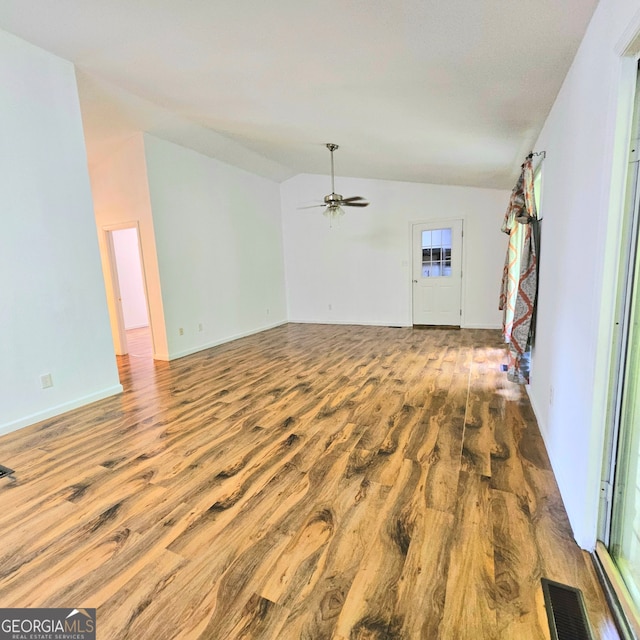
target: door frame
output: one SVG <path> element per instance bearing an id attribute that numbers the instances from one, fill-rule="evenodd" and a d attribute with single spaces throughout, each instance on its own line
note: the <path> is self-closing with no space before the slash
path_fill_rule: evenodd
<path id="1" fill-rule="evenodd" d="M 413 235 L 414 227 L 418 225 L 440 225 L 445 226 L 454 221 L 459 221 L 461 224 L 461 273 L 460 306 L 461 311 L 460 320 L 460 328 L 465 327 L 465 308 L 464 301 L 466 298 L 466 281 L 465 277 L 466 271 L 466 255 L 464 237 L 466 219 L 463 215 L 447 218 L 441 218 L 410 220 L 408 226 L 408 234 L 409 276 L 408 281 L 409 285 L 410 311 L 408 326 L 413 326 L 415 300 L 414 291 L 415 289 L 413 281 L 413 262 L 414 256 Z"/>
<path id="2" fill-rule="evenodd" d="M 108 265 L 110 277 L 110 281 L 107 285 L 107 295 L 111 297 L 115 314 L 115 323 L 112 327 L 114 338 L 114 346 L 117 355 L 124 355 L 128 354 L 128 349 L 118 274 L 113 237 L 113 231 L 136 229 L 139 261 L 141 266 L 143 289 L 153 349 L 153 353 L 156 354 L 152 316 L 150 308 L 144 257 L 142 246 L 140 226 L 137 220 L 108 225 L 103 225 L 102 230 L 104 235 Z"/>
<path id="3" fill-rule="evenodd" d="M 623 427 L 619 421 L 622 407 L 623 375 L 627 353 L 630 294 L 633 283 L 633 266 L 629 265 L 630 258 L 634 258 L 634 227 L 638 227 L 638 182 L 635 168 L 629 156 L 634 108 L 638 107 L 637 92 L 638 88 L 640 47 L 640 12 L 628 26 L 615 48 L 619 58 L 618 98 L 619 102 L 616 120 L 612 123 L 610 132 L 613 140 L 611 191 L 609 201 L 609 221 L 604 254 L 603 281 L 614 285 L 603 291 L 600 317 L 601 337 L 597 345 L 595 387 L 604 390 L 594 398 L 592 410 L 594 424 L 605 424 L 601 445 L 600 492 L 594 561 L 616 620 L 625 629 L 624 637 L 631 637 L 631 630 L 640 638 L 640 618 L 620 574 L 612 560 L 608 549 L 611 539 L 611 519 L 619 441 Z M 636 184 L 632 186 L 631 177 L 636 178 Z"/>

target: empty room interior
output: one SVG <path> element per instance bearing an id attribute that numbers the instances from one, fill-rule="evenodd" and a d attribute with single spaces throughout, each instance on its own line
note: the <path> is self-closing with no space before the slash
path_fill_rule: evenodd
<path id="1" fill-rule="evenodd" d="M 563 640 L 640 637 L 640 407 L 639 114 L 640 8 L 633 0 L 543 0 L 536 2 L 397 0 L 256 3 L 0 0 L 1 211 L 0 264 L 0 632 L 28 638 L 35 610 L 61 611 L 87 625 L 83 639 Z"/>

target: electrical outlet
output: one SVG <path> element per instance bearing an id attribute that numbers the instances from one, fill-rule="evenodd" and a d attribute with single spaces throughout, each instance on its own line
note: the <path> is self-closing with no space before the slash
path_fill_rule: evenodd
<path id="1" fill-rule="evenodd" d="M 270 310 L 268 307 L 266 310 L 266 314 L 267 316 L 270 315 Z"/>
<path id="2" fill-rule="evenodd" d="M 52 377 L 50 373 L 45 374 L 40 376 L 41 387 L 42 389 L 49 388 L 53 386 L 53 382 Z"/>
<path id="3" fill-rule="evenodd" d="M 332 308 L 332 304 L 328 304 L 328 310 L 330 310 L 331 312 Z"/>
<path id="4" fill-rule="evenodd" d="M 550 386 L 549 395 L 549 405 L 552 406 L 554 401 L 554 390 L 553 386 Z"/>
<path id="5" fill-rule="evenodd" d="M 198 323 L 198 331 L 201 332 L 203 331 L 203 323 Z"/>
<path id="6" fill-rule="evenodd" d="M 184 330 L 181 326 L 178 330 L 179 335 L 182 336 L 184 335 Z"/>

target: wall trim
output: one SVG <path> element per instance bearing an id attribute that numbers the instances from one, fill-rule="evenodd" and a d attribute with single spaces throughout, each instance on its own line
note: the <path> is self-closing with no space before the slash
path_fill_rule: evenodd
<path id="1" fill-rule="evenodd" d="M 290 319 L 288 322 L 292 324 L 307 324 L 330 325 L 341 325 L 364 326 L 389 327 L 398 327 L 409 328 L 413 326 L 412 323 L 407 323 L 406 321 L 398 322 L 384 322 L 365 321 L 331 320 L 320 320 L 298 319 Z"/>
<path id="2" fill-rule="evenodd" d="M 263 326 L 259 328 L 236 334 L 201 345 L 165 356 L 164 354 L 160 354 L 154 355 L 154 359 L 171 361 L 179 359 L 207 349 L 234 341 L 241 338 L 257 334 L 267 330 L 288 324 L 290 321 L 284 320 L 278 322 Z"/>
<path id="3" fill-rule="evenodd" d="M 463 329 L 485 329 L 498 330 L 502 330 L 502 324 L 495 324 L 469 323 L 465 323 L 460 327 Z"/>
<path id="4" fill-rule="evenodd" d="M 117 395 L 123 392 L 123 388 L 120 383 L 97 392 L 70 401 L 24 417 L 14 421 L 0 425 L 0 435 L 4 435 L 20 429 L 51 418 L 81 407 L 112 396 Z"/>
<path id="5" fill-rule="evenodd" d="M 350 321 L 324 320 L 290 319 L 289 323 L 306 324 L 345 325 L 390 327 L 391 326 L 396 327 L 397 326 L 410 328 L 414 325 L 405 321 L 394 323 L 385 323 L 370 321 Z M 468 323 L 461 325 L 461 329 L 477 329 L 498 330 L 502 330 L 502 324 Z"/>
<path id="6" fill-rule="evenodd" d="M 544 440 L 546 440 L 545 433 L 546 425 L 542 425 L 540 419 L 541 413 L 538 409 L 536 402 L 530 392 L 530 385 L 525 385 L 525 390 L 533 411 L 535 417 L 542 436 Z M 545 444 L 546 447 L 546 441 Z"/>

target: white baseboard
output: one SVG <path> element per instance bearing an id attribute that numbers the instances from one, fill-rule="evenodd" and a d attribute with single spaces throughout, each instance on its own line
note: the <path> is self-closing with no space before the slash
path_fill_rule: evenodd
<path id="1" fill-rule="evenodd" d="M 211 342 L 178 352 L 169 354 L 165 359 L 164 354 L 154 355 L 155 359 L 172 361 L 201 351 L 245 337 L 259 333 L 280 326 L 288 324 L 287 319 L 251 330 L 228 336 Z"/>
<path id="2" fill-rule="evenodd" d="M 80 407 L 123 392 L 122 384 L 118 384 L 95 393 L 84 396 L 70 401 L 24 417 L 14 421 L 0 425 L 0 435 L 6 434 L 36 423 L 59 415 Z"/>
<path id="3" fill-rule="evenodd" d="M 310 320 L 290 319 L 287 323 L 296 324 L 307 324 L 330 325 L 340 325 L 363 326 L 390 327 L 410 327 L 413 325 L 402 322 L 391 322 L 387 323 L 370 321 L 358 321 Z"/>
<path id="4" fill-rule="evenodd" d="M 464 323 L 460 328 L 467 329 L 486 329 L 495 330 L 495 329 L 502 330 L 502 324 L 492 324 L 470 323 Z"/>
<path id="5" fill-rule="evenodd" d="M 338 325 L 371 326 L 390 327 L 411 327 L 413 323 L 407 323 L 406 321 L 398 322 L 357 321 L 329 320 L 290 319 L 289 322 L 299 324 L 315 324 Z M 493 330 L 498 329 L 502 329 L 502 324 L 497 324 L 464 323 L 460 328 L 467 329 L 488 329 Z"/>

